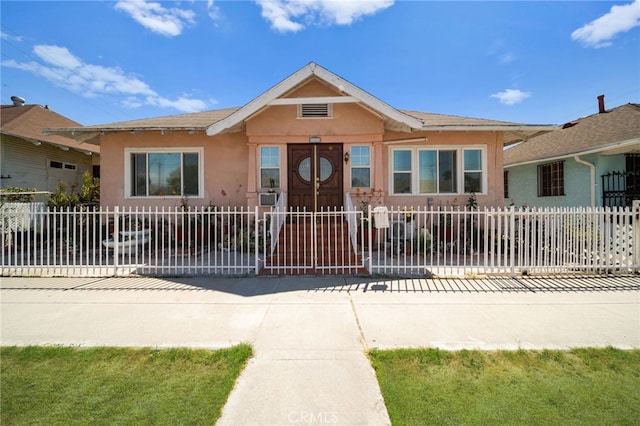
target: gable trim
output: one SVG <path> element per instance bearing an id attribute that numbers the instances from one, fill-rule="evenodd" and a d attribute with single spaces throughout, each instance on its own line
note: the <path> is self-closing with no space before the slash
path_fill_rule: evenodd
<path id="1" fill-rule="evenodd" d="M 289 98 L 281 98 L 275 99 L 269 102 L 268 105 L 290 105 L 313 104 L 324 104 L 347 103 L 356 103 L 359 101 L 357 99 L 351 96 L 336 96 L 334 97 L 311 97 Z"/>
<path id="2" fill-rule="evenodd" d="M 399 123 L 409 131 L 422 129 L 423 125 L 420 120 L 403 113 L 378 99 L 352 84 L 318 65 L 312 62 L 274 86 L 227 117 L 213 124 L 206 129 L 206 135 L 211 136 L 225 132 L 244 122 L 245 120 L 288 92 L 310 77 L 314 76 L 328 83 L 358 102 L 390 119 Z"/>

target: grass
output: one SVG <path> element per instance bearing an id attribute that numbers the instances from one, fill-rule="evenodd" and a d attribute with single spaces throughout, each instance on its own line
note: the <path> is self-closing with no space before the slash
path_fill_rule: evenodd
<path id="1" fill-rule="evenodd" d="M 85 424 L 99 425 L 130 424 L 214 424 L 221 414 L 221 410 L 236 380 L 252 353 L 250 345 L 241 344 L 230 348 L 214 351 L 205 350 L 173 349 L 88 348 L 84 349 L 65 347 L 0 347 L 0 424 L 54 425 Z"/>
<path id="2" fill-rule="evenodd" d="M 464 350 L 457 352 L 429 349 L 383 351 L 377 350 L 370 351 L 370 358 L 377 375 L 391 420 L 394 425 L 456 424 L 463 425 L 638 425 L 640 417 L 640 350 L 625 351 L 612 348 L 595 349 L 590 348 L 565 351 L 499 351 L 489 352 Z"/>

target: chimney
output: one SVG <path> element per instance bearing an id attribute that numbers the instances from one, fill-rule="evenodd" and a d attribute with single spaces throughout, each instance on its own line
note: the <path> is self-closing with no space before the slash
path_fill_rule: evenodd
<path id="1" fill-rule="evenodd" d="M 19 107 L 20 106 L 24 106 L 25 102 L 25 99 L 21 97 L 17 96 L 12 96 L 11 99 L 13 103 L 13 106 Z"/>
<path id="2" fill-rule="evenodd" d="M 601 95 L 597 97 L 598 101 L 599 113 L 604 113 L 606 112 L 604 99 L 605 95 Z"/>

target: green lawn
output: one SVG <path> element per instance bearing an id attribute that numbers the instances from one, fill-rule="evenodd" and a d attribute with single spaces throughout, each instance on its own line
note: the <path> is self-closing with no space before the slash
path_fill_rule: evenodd
<path id="1" fill-rule="evenodd" d="M 80 424 L 103 425 L 128 424 L 214 424 L 219 417 L 223 406 L 236 380 L 252 353 L 251 346 L 244 344 L 218 351 L 180 349 L 77 348 L 61 347 L 0 347 L 0 423 L 4 425 L 26 424 L 35 425 L 59 425 Z"/>
<path id="2" fill-rule="evenodd" d="M 610 348 L 598 349 L 576 349 L 569 351 L 466 351 L 452 352 L 434 349 L 371 351 L 370 357 L 378 378 L 391 421 L 395 425 L 453 424 L 458 425 L 640 425 L 640 350 L 627 351 Z"/>

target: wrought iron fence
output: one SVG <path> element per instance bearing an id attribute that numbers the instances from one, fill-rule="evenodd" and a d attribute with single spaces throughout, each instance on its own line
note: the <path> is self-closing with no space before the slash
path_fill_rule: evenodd
<path id="1" fill-rule="evenodd" d="M 5 205 L 0 208 L 0 237 L 3 244 L 0 259 L 1 275 L 61 276 L 178 275 L 339 274 L 361 274 L 461 276 L 495 274 L 521 274 L 638 273 L 640 269 L 640 201 L 633 208 L 489 209 L 380 207 L 366 211 L 354 209 L 310 212 L 276 209 L 268 211 L 226 208 L 104 208 L 90 206 L 67 210 L 34 209 Z"/>

